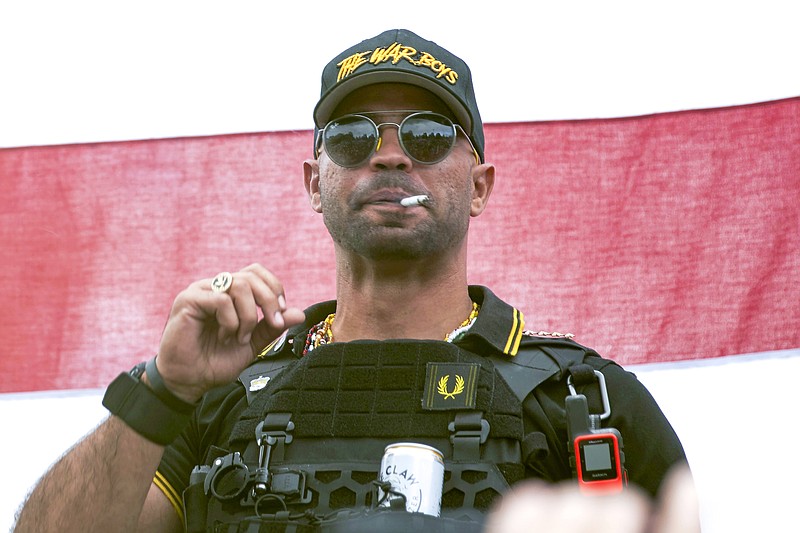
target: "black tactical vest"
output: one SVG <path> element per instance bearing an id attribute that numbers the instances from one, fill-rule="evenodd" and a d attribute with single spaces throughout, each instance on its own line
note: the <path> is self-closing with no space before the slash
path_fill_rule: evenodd
<path id="1" fill-rule="evenodd" d="M 210 464 L 196 468 L 184 497 L 188 531 L 404 531 L 413 530 L 466 532 L 480 530 L 484 515 L 496 497 L 526 475 L 524 462 L 531 440 L 523 423 L 522 400 L 540 383 L 554 376 L 560 378 L 565 367 L 582 360 L 586 351 L 573 343 L 556 355 L 549 339 L 531 349 L 532 338 L 513 360 L 480 356 L 443 341 L 359 341 L 321 346 L 300 359 L 262 363 L 262 367 L 248 370 L 245 385 L 254 377 L 266 381 L 265 388 L 252 396 L 250 404 L 232 430 L 228 450 L 221 450 Z M 385 446 L 399 441 L 428 444 L 443 452 L 445 469 L 441 519 L 377 506 L 378 470 Z"/>

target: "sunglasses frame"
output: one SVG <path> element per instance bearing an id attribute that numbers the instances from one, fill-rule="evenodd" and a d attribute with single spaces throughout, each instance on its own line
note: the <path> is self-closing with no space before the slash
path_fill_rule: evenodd
<path id="1" fill-rule="evenodd" d="M 368 121 L 374 128 L 376 135 L 373 145 L 366 157 L 355 164 L 345 165 L 338 161 L 328 153 L 328 157 L 336 164 L 344 168 L 354 168 L 364 165 L 381 147 L 382 137 L 380 128 L 384 126 L 395 126 L 398 130 L 398 141 L 404 153 L 414 162 L 423 165 L 432 165 L 440 162 L 448 157 L 456 145 L 459 131 L 464 135 L 468 142 L 478 165 L 480 162 L 480 158 L 471 140 L 461 125 L 454 122 L 444 115 L 431 111 L 412 111 L 395 111 L 363 112 L 347 114 L 330 121 L 319 131 L 315 147 L 316 158 L 318 158 L 324 145 L 324 138 L 327 130 L 333 123 L 352 117 L 356 117 Z M 421 115 L 431 115 L 442 120 L 441 125 L 449 125 L 453 131 L 452 143 L 442 157 L 433 161 L 422 161 L 413 156 L 406 147 L 400 134 L 401 127 L 410 119 Z M 385 122 L 377 123 L 367 115 L 374 114 L 410 113 L 399 122 Z"/>

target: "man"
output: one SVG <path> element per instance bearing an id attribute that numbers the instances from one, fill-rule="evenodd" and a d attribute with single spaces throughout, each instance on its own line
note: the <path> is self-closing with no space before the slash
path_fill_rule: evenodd
<path id="1" fill-rule="evenodd" d="M 485 162 L 483 130 L 467 65 L 448 51 L 406 30 L 391 30 L 348 49 L 332 60 L 323 71 L 321 97 L 315 109 L 315 157 L 304 162 L 304 181 L 312 209 L 321 214 L 336 247 L 337 299 L 302 311 L 288 305 L 280 280 L 260 264 L 193 283 L 175 299 L 156 358 L 122 375 L 109 387 L 104 402 L 113 415 L 70 452 L 43 478 L 21 513 L 18 530 L 177 531 L 232 531 L 287 526 L 299 531 L 342 526 L 344 530 L 414 528 L 404 519 L 426 519 L 425 528 L 455 522 L 462 529 L 480 527 L 483 514 L 509 485 L 526 477 L 557 481 L 572 479 L 571 444 L 583 431 L 622 435 L 601 460 L 614 461 L 619 488 L 624 483 L 623 462 L 633 484 L 654 495 L 669 468 L 686 461 L 679 440 L 644 387 L 612 362 L 558 334 L 525 332 L 523 315 L 483 287 L 468 286 L 466 269 L 468 224 L 485 210 L 494 185 L 494 166 Z M 446 471 L 439 519 L 392 512 L 398 501 L 439 500 L 436 492 L 413 496 L 377 473 L 386 445 L 399 442 L 426 444 L 439 450 Z M 566 409 L 567 397 L 588 399 L 587 412 Z M 404 476 L 409 485 L 422 474 L 418 470 Z M 594 479 L 582 484 L 593 491 Z"/>

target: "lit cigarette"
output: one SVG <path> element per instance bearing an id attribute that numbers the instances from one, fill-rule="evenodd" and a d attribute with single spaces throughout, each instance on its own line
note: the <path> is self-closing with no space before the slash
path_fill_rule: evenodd
<path id="1" fill-rule="evenodd" d="M 418 195 L 416 196 L 412 196 L 404 198 L 400 200 L 400 204 L 405 207 L 417 206 L 427 204 L 429 201 L 429 197 L 426 195 Z"/>

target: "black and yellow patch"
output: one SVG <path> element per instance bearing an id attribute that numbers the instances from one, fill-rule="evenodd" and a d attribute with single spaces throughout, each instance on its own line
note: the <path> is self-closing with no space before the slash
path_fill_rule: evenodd
<path id="1" fill-rule="evenodd" d="M 476 363 L 454 363 L 428 362 L 426 370 L 426 378 L 422 402 L 423 409 L 436 410 L 473 409 L 476 404 L 478 377 L 480 365 Z"/>

